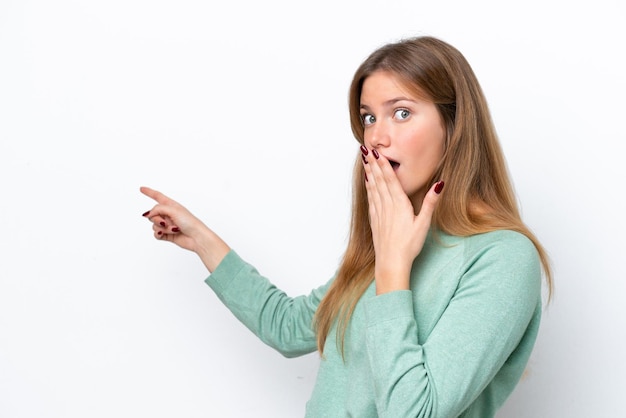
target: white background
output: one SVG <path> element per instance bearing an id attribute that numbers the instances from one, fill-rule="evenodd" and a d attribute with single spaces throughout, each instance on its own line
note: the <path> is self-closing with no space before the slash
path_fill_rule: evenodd
<path id="1" fill-rule="evenodd" d="M 457 46 L 473 65 L 487 96 L 526 220 L 548 249 L 554 263 L 556 294 L 545 315 L 527 375 L 498 417 L 625 417 L 626 335 L 625 279 L 624 126 L 626 12 L 622 1 L 575 2 L 536 0 L 520 2 L 472 1 L 241 1 L 237 2 L 117 0 L 99 1 L 0 0 L 0 413 L 0 417 L 302 417 L 317 371 L 317 354 L 288 361 L 262 344 L 224 308 L 203 281 L 207 273 L 195 255 L 152 238 L 150 226 L 140 215 L 153 204 L 137 190 L 142 184 L 157 188 L 181 201 L 225 238 L 246 259 L 291 295 L 306 293 L 333 275 L 344 247 L 348 224 L 351 167 L 358 150 L 348 125 L 347 92 L 352 73 L 369 52 L 384 43 L 411 35 L 432 34 Z"/>

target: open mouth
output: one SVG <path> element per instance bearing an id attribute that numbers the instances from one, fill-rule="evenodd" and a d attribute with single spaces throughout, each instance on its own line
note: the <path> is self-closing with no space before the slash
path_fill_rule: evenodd
<path id="1" fill-rule="evenodd" d="M 397 162 L 392 160 L 388 160 L 391 166 L 394 171 L 397 170 L 400 164 Z"/>

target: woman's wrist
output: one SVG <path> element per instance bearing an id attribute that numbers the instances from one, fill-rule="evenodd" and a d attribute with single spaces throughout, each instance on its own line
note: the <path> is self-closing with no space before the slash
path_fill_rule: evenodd
<path id="1" fill-rule="evenodd" d="M 204 227 L 200 234 L 199 233 L 195 239 L 196 243 L 196 248 L 194 252 L 199 256 L 203 263 L 210 272 L 213 272 L 230 250 L 230 248 L 220 237 L 207 227 Z"/>
<path id="2" fill-rule="evenodd" d="M 376 293 L 378 295 L 399 290 L 409 290 L 410 286 L 410 268 L 406 269 L 407 268 L 377 268 L 375 271 Z"/>

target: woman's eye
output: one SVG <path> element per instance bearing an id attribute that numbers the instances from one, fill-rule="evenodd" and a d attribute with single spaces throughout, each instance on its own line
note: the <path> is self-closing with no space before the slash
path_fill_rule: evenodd
<path id="1" fill-rule="evenodd" d="M 369 114 L 366 114 L 362 115 L 362 118 L 364 125 L 369 125 L 373 124 L 376 120 L 376 119 L 373 115 Z"/>
<path id="2" fill-rule="evenodd" d="M 411 114 L 409 110 L 405 109 L 398 109 L 397 111 L 396 109 L 395 116 L 396 118 L 402 120 L 407 119 L 410 115 Z"/>

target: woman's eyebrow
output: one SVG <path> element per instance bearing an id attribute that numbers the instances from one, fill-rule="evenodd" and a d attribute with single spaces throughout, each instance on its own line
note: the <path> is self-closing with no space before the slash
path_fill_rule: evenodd
<path id="1" fill-rule="evenodd" d="M 384 108 L 385 107 L 390 107 L 397 103 L 398 102 L 403 101 L 407 101 L 415 103 L 417 103 L 417 101 L 413 99 L 406 97 L 397 97 L 388 100 L 383 103 Z M 361 104 L 359 109 L 369 110 L 369 106 L 366 104 Z"/>
<path id="2" fill-rule="evenodd" d="M 385 101 L 384 103 L 385 106 L 391 106 L 400 101 L 405 101 L 416 102 L 416 101 L 410 98 L 406 97 L 398 97 Z"/>

